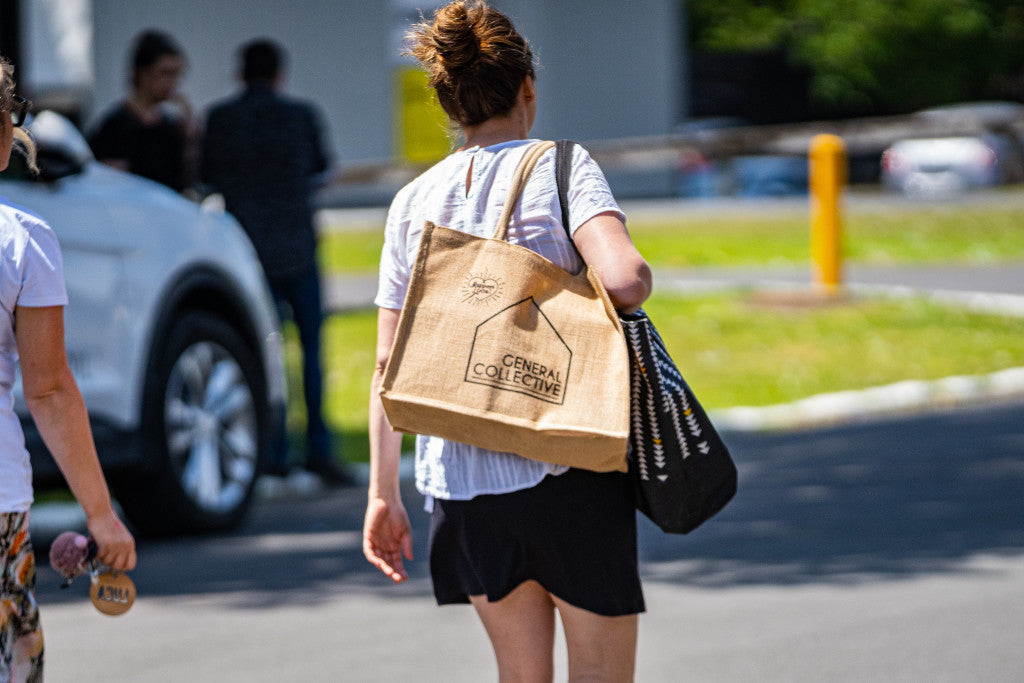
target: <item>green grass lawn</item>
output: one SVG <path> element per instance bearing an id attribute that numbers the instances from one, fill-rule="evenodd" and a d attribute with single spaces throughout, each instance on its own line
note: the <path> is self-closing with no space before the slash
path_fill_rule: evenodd
<path id="1" fill-rule="evenodd" d="M 713 409 L 742 405 L 761 406 L 794 400 L 818 393 L 867 387 L 908 379 L 935 379 L 954 374 L 979 374 L 1024 365 L 1024 320 L 967 312 L 959 308 L 918 300 L 851 300 L 833 305 L 809 307 L 782 307 L 760 304 L 750 294 L 732 293 L 709 296 L 685 297 L 656 295 L 645 306 L 661 332 L 672 355 L 706 407 Z M 367 460 L 368 388 L 374 360 L 375 311 L 330 316 L 325 329 L 326 412 L 329 424 L 340 437 L 347 457 L 354 461 Z M 292 397 L 300 396 L 298 348 L 293 329 L 286 334 Z M 289 421 L 291 429 L 299 430 L 304 420 L 300 402 L 293 400 Z"/>
<path id="2" fill-rule="evenodd" d="M 871 211 L 865 212 L 847 211 L 844 220 L 844 257 L 852 262 L 878 264 L 944 262 L 987 263 L 1024 259 L 1024 224 L 1019 211 L 1008 209 L 983 209 L 973 208 L 926 208 L 885 212 Z M 806 215 L 772 216 L 762 217 L 688 218 L 684 216 L 671 223 L 632 223 L 630 229 L 637 246 L 654 267 L 752 265 L 801 265 L 809 262 L 809 220 Z"/>
<path id="3" fill-rule="evenodd" d="M 1024 259 L 1024 223 L 1018 210 L 1006 208 L 956 207 L 921 208 L 888 211 L 847 209 L 844 218 L 844 255 L 850 261 L 873 264 L 946 262 L 991 263 Z M 629 227 L 635 243 L 653 267 L 721 266 L 736 265 L 801 265 L 809 262 L 809 225 L 807 217 L 798 213 L 758 216 L 709 216 L 705 212 L 688 217 L 683 209 L 678 219 L 658 222 L 630 221 Z M 383 239 L 381 227 L 370 230 L 329 232 L 320 240 L 320 258 L 325 273 L 368 273 L 376 271 Z"/>
<path id="4" fill-rule="evenodd" d="M 1024 364 L 1024 319 L 967 312 L 961 308 L 916 299 L 892 300 L 862 299 L 821 307 L 765 305 L 749 294 L 724 294 L 700 298 L 654 297 L 645 306 L 681 370 L 707 407 L 760 406 L 787 402 L 819 393 L 870 387 L 908 379 L 930 380 L 958 374 L 983 374 Z"/>

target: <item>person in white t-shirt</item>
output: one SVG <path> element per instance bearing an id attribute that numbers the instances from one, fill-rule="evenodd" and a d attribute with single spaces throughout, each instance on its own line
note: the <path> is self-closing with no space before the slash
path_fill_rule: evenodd
<path id="1" fill-rule="evenodd" d="M 35 560 L 28 532 L 29 510 L 33 500 L 31 467 L 19 419 L 14 410 L 13 386 L 20 366 L 24 399 L 45 443 L 86 514 L 88 530 L 98 547 L 97 560 L 113 569 L 131 570 L 136 564 L 135 541 L 112 509 L 110 496 L 97 457 L 82 396 L 68 366 L 64 341 L 63 307 L 67 302 L 61 256 L 56 236 L 45 222 L 25 209 L 14 207 L 0 196 L 0 437 L 0 603 L 0 681 L 42 681 L 43 641 L 34 594 Z M 14 94 L 13 67 L 0 57 L 0 171 L 6 170 L 16 140 L 29 168 L 34 168 L 34 151 L 27 135 L 21 129 L 28 103 Z"/>
<path id="2" fill-rule="evenodd" d="M 552 680 L 555 614 L 560 616 L 566 637 L 570 679 L 632 680 L 635 664 L 638 614 L 645 609 L 637 567 L 635 502 L 631 482 L 625 473 L 598 473 L 539 462 L 433 437 L 418 436 L 416 451 L 416 482 L 431 512 L 430 569 L 437 603 L 472 603 L 493 643 L 501 680 Z M 444 6 L 410 33 L 410 52 L 426 68 L 444 110 L 462 132 L 464 145 L 398 192 L 388 213 L 379 275 L 377 361 L 371 391 L 370 416 L 371 473 L 363 543 L 366 559 L 397 583 L 409 578 L 402 559 L 412 560 L 410 522 L 401 499 L 398 471 L 402 435 L 391 430 L 378 395 L 425 221 L 484 236 L 492 234 L 513 170 L 533 140 L 527 138 L 536 116 L 537 94 L 531 49 L 506 16 L 483 3 L 457 1 Z M 595 269 L 616 308 L 635 311 L 651 292 L 651 271 L 629 237 L 622 215 L 598 166 L 582 148 L 575 146 L 571 167 L 568 202 L 570 242 L 562 223 L 554 169 L 554 150 L 541 156 L 509 225 L 508 240 L 539 253 L 566 270 L 577 272 L 585 262 Z"/>

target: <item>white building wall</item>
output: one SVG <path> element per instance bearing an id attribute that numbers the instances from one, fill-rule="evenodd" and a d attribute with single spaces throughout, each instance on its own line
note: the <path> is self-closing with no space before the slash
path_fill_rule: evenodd
<path id="1" fill-rule="evenodd" d="M 323 110 L 337 159 L 343 163 L 387 159 L 394 155 L 392 73 L 396 63 L 392 26 L 394 14 L 388 2 L 367 3 L 350 0 L 248 0 L 242 4 L 234 0 L 182 0 L 172 3 L 159 0 L 93 0 L 94 18 L 95 91 L 84 120 L 89 124 L 125 93 L 127 52 L 134 35 L 146 28 L 159 28 L 175 36 L 191 62 L 182 88 L 198 112 L 203 112 L 212 102 L 236 91 L 236 54 L 239 44 L 263 35 L 279 41 L 289 51 L 288 93 L 315 101 Z M 537 137 L 569 137 L 580 141 L 669 132 L 679 116 L 682 89 L 680 45 L 682 38 L 678 0 L 493 0 L 493 5 L 508 13 L 529 41 L 540 60 L 538 120 L 533 132 Z"/>
<path id="2" fill-rule="evenodd" d="M 538 75 L 539 107 L 535 133 L 540 137 L 569 137 L 579 141 L 667 133 L 679 121 L 682 104 L 681 45 L 684 38 L 680 25 L 681 12 L 679 0 L 554 0 L 547 2 L 532 0 L 503 0 L 494 4 L 510 14 L 530 42 L 541 65 Z"/>

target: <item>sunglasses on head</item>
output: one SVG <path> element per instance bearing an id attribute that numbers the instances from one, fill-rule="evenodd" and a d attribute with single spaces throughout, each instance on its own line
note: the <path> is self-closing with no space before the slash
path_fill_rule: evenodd
<path id="1" fill-rule="evenodd" d="M 14 95 L 12 98 L 11 105 L 9 109 L 12 123 L 14 127 L 20 127 L 25 121 L 32 105 L 30 101 L 20 96 Z"/>

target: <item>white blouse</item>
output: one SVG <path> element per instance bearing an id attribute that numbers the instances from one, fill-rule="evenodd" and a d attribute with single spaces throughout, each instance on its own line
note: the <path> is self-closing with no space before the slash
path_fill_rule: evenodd
<path id="1" fill-rule="evenodd" d="M 514 170 L 532 140 L 515 140 L 484 148 L 475 147 L 450 155 L 399 191 L 391 205 L 386 224 L 375 305 L 389 309 L 402 309 L 425 221 L 481 236 L 491 237 L 501 213 Z M 538 462 L 512 453 L 498 452 L 430 436 L 417 436 L 415 469 L 417 489 L 428 496 L 427 506 L 430 510 L 432 498 L 466 500 L 478 495 L 504 493 L 533 487 L 548 474 L 562 474 L 568 467 Z M 563 230 L 555 177 L 555 149 L 543 154 L 529 179 L 510 222 L 506 240 L 535 251 L 569 272 L 578 272 L 583 264 Z M 581 146 L 574 147 L 568 197 L 571 232 L 600 213 L 613 212 L 625 220 L 599 167 Z M 467 193 L 467 175 L 471 173 L 471 182 Z"/>

